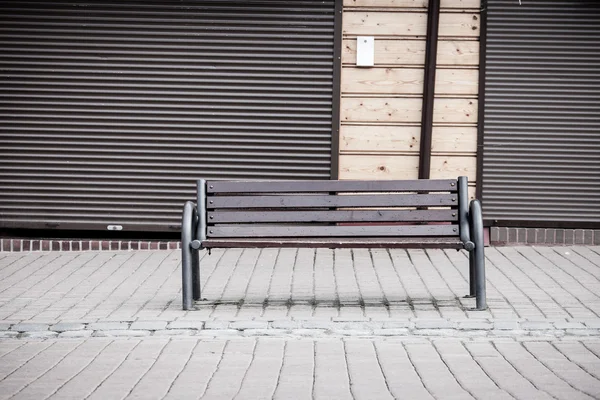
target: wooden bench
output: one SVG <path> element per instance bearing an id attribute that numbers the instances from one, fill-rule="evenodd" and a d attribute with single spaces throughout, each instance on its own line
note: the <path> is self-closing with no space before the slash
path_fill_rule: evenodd
<path id="1" fill-rule="evenodd" d="M 182 224 L 182 274 L 183 310 L 193 308 L 193 300 L 201 299 L 200 286 L 199 249 L 261 247 L 356 248 L 444 248 L 465 249 L 469 251 L 470 281 L 469 296 L 476 297 L 476 308 L 481 311 L 486 307 L 483 225 L 480 201 L 468 201 L 467 177 L 452 180 L 332 181 L 211 181 L 200 179 L 197 183 L 197 203 L 187 202 L 184 208 Z"/>

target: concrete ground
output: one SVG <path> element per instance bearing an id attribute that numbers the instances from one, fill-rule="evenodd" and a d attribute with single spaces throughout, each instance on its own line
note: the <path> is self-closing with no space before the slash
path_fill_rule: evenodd
<path id="1" fill-rule="evenodd" d="M 502 247 L 486 249 L 488 311 L 473 311 L 474 299 L 462 297 L 468 292 L 468 261 L 464 252 L 436 250 L 383 250 L 271 249 L 223 250 L 201 255 L 202 298 L 193 311 L 181 311 L 180 253 L 176 251 L 0 253 L 0 398 L 43 399 L 197 398 L 214 399 L 391 399 L 396 398 L 419 399 L 559 399 L 600 398 L 600 246 L 570 247 Z"/>

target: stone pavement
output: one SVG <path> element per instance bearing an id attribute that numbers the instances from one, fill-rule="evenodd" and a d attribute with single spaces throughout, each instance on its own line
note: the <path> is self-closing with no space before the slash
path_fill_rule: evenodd
<path id="1" fill-rule="evenodd" d="M 92 398 L 255 399 L 354 398 L 465 399 L 600 398 L 600 246 L 579 246 L 575 247 L 502 247 L 486 249 L 488 311 L 473 311 L 474 300 L 461 297 L 468 291 L 468 264 L 465 252 L 434 250 L 237 249 L 216 251 L 202 256 L 203 299 L 193 311 L 181 311 L 180 256 L 179 251 L 0 253 L 0 398 Z"/>

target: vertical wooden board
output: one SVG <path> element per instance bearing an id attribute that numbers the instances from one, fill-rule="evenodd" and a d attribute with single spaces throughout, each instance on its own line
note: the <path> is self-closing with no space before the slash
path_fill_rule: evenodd
<path id="1" fill-rule="evenodd" d="M 449 41 L 441 40 L 438 43 L 437 62 L 438 66 L 442 65 L 471 66 L 479 66 L 479 51 L 480 43 L 477 41 L 467 41 L 453 40 Z"/>
<path id="2" fill-rule="evenodd" d="M 428 0 L 343 0 L 343 7 L 386 7 L 409 8 L 428 8 Z"/>
<path id="3" fill-rule="evenodd" d="M 470 153 L 475 154 L 477 150 L 477 127 L 454 126 L 449 127 L 433 127 L 432 136 L 432 153 Z"/>
<path id="4" fill-rule="evenodd" d="M 343 68 L 341 80 L 341 91 L 345 94 L 349 93 L 404 94 L 414 94 L 421 95 L 423 91 L 424 72 L 422 69 L 390 68 Z"/>
<path id="5" fill-rule="evenodd" d="M 421 119 L 422 99 L 418 98 L 341 98 L 341 120 L 349 122 L 394 122 L 405 123 L 409 122 L 420 123 Z M 477 100 L 471 99 L 449 98 L 436 98 L 434 102 L 434 123 L 477 123 Z"/>
<path id="6" fill-rule="evenodd" d="M 420 127 L 416 126 L 392 126 L 370 125 L 342 125 L 340 131 L 340 152 L 379 152 L 383 153 L 388 152 L 419 152 L 420 134 Z"/>
<path id="7" fill-rule="evenodd" d="M 434 101 L 434 123 L 469 123 L 473 124 L 477 123 L 478 102 L 474 99 L 446 98 L 436 98 Z"/>
<path id="8" fill-rule="evenodd" d="M 425 40 L 411 40 L 377 39 L 374 44 L 375 46 L 375 66 L 384 65 L 406 65 L 410 66 L 414 65 L 423 68 L 425 56 Z M 356 39 L 346 39 L 343 41 L 342 60 L 343 64 L 356 65 Z"/>
<path id="9" fill-rule="evenodd" d="M 426 36 L 427 13 L 380 12 L 346 11 L 343 15 L 343 35 L 368 35 L 391 36 Z"/>
<path id="10" fill-rule="evenodd" d="M 421 117 L 422 99 L 418 98 L 341 98 L 341 118 L 342 122 L 346 121 L 365 122 L 413 122 L 420 123 Z"/>
<path id="11" fill-rule="evenodd" d="M 340 155 L 339 164 L 339 175 L 340 179 L 365 179 L 380 180 L 403 179 L 418 179 L 418 170 L 419 158 L 417 155 L 413 156 L 407 156 L 403 155 L 395 156 L 349 155 Z"/>
<path id="12" fill-rule="evenodd" d="M 444 179 L 455 178 L 459 176 L 467 176 L 470 181 L 474 182 L 476 178 L 476 156 L 437 156 L 433 155 L 431 159 L 430 179 Z"/>
<path id="13" fill-rule="evenodd" d="M 440 13 L 439 32 L 440 37 L 446 36 L 457 37 L 479 37 L 480 33 L 480 17 L 479 13 L 444 13 Z"/>
<path id="14" fill-rule="evenodd" d="M 459 95 L 478 95 L 479 70 L 459 69 L 438 69 L 436 72 L 436 76 L 435 91 L 436 95 L 440 94 Z"/>

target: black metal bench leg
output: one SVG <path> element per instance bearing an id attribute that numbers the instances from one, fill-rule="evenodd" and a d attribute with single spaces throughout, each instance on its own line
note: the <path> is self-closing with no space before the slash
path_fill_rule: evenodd
<path id="1" fill-rule="evenodd" d="M 476 306 L 476 310 L 483 310 L 487 309 L 486 298 L 485 258 L 484 251 L 484 237 L 481 205 L 478 200 L 473 200 L 470 205 L 469 219 L 471 223 L 471 237 L 476 247 L 470 253 L 469 259 L 470 269 L 470 280 L 471 294 L 475 288 Z"/>
<path id="2" fill-rule="evenodd" d="M 469 295 L 464 297 L 466 297 L 471 298 L 476 296 L 477 291 L 476 284 L 476 272 L 475 259 L 474 250 L 470 250 L 469 253 Z"/>
<path id="3" fill-rule="evenodd" d="M 184 209 L 182 221 L 182 235 L 181 240 L 182 262 L 182 304 L 183 310 L 190 310 L 193 306 L 193 298 L 195 293 L 194 275 L 198 276 L 199 273 L 194 274 L 194 263 L 198 270 L 198 251 L 191 248 L 191 244 L 197 223 L 197 213 L 195 204 L 191 202 L 186 202 Z M 197 289 L 199 297 L 199 279 Z"/>
<path id="4" fill-rule="evenodd" d="M 201 296 L 200 273 L 199 258 L 200 260 L 199 254 L 199 250 L 192 249 L 192 278 L 193 282 L 192 286 L 193 292 L 193 300 L 200 300 Z"/>

